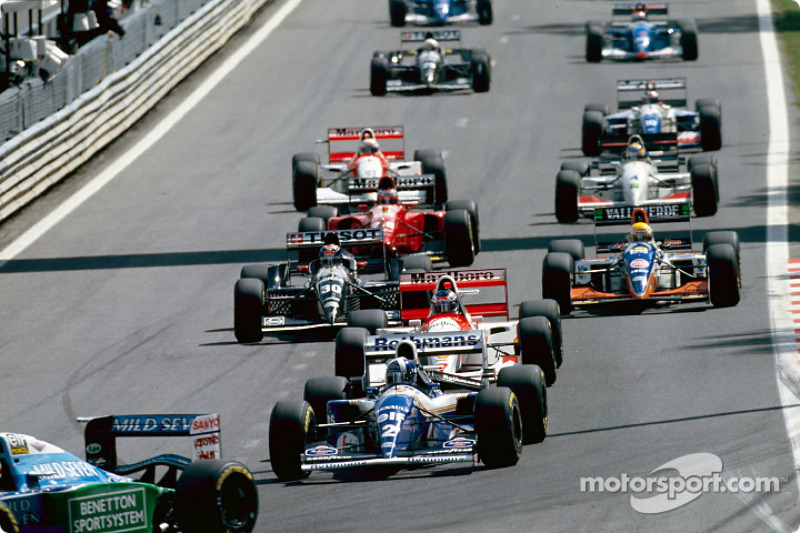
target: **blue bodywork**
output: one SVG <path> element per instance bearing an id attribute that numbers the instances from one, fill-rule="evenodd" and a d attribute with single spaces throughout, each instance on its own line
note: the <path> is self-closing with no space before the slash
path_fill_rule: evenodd
<path id="1" fill-rule="evenodd" d="M 654 269 L 658 263 L 658 256 L 659 252 L 654 244 L 647 242 L 636 242 L 627 246 L 622 255 L 622 260 L 625 272 L 629 282 L 629 286 L 634 295 L 641 297 L 647 292 L 648 284 Z"/>

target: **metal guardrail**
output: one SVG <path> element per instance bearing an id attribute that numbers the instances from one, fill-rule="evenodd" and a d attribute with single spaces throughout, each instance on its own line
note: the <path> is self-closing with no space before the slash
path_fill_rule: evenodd
<path id="1" fill-rule="evenodd" d="M 179 4 L 200 4 L 199 0 L 173 0 L 156 5 L 158 11 L 144 10 L 138 18 L 143 24 L 137 31 L 137 22 L 126 21 L 126 35 L 123 41 L 101 38 L 81 48 L 80 61 L 74 60 L 61 72 L 63 81 L 50 80 L 48 91 L 52 92 L 48 103 L 46 98 L 33 101 L 18 100 L 16 104 L 22 108 L 21 132 L 0 145 L 0 221 L 4 220 L 72 172 L 129 128 L 184 78 L 227 42 L 230 37 L 248 23 L 257 10 L 270 0 L 207 0 L 203 6 L 147 47 L 126 66 L 115 72 L 113 67 L 125 64 L 125 54 L 118 45 L 138 33 L 143 44 L 151 38 L 147 24 L 154 25 L 156 15 L 160 16 L 162 26 L 182 16 Z M 25 113 L 46 113 L 47 118 L 28 128 L 23 121 Z M 88 81 L 94 87 L 81 95 L 81 90 Z M 162 8 L 168 4 L 169 16 Z M 0 107 L 0 117 L 4 117 L 4 111 Z"/>

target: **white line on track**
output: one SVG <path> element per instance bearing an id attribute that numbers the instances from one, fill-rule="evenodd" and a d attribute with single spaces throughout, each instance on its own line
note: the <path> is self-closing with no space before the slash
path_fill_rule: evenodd
<path id="1" fill-rule="evenodd" d="M 792 449 L 796 482 L 800 483 L 798 472 L 800 465 L 800 410 L 794 407 L 799 401 L 796 393 L 800 391 L 800 371 L 789 309 L 788 258 L 788 205 L 787 194 L 790 142 L 787 106 L 782 68 L 769 0 L 756 0 L 759 22 L 759 31 L 765 71 L 769 119 L 769 138 L 767 164 L 767 192 L 768 198 L 767 221 L 767 243 L 768 297 L 773 349 L 776 365 L 776 379 L 787 433 Z"/>
<path id="2" fill-rule="evenodd" d="M 70 214 L 103 187 L 115 178 L 140 156 L 167 134 L 171 129 L 176 124 L 194 108 L 285 20 L 292 11 L 299 6 L 302 0 L 288 0 L 265 24 L 220 65 L 176 108 L 155 125 L 151 131 L 83 187 L 48 215 L 29 229 L 0 252 L 0 268 L 23 251 Z"/>

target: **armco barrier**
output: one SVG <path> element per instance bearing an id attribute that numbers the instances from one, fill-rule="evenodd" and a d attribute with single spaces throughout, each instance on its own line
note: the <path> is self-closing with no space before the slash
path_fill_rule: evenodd
<path id="1" fill-rule="evenodd" d="M 183 79 L 228 41 L 232 35 L 248 23 L 257 10 L 270 0 L 216 0 L 210 2 L 171 31 L 125 68 L 107 77 L 95 88 L 85 93 L 69 105 L 0 146 L 0 221 L 5 220 L 83 164 L 101 149 L 127 130 Z"/>

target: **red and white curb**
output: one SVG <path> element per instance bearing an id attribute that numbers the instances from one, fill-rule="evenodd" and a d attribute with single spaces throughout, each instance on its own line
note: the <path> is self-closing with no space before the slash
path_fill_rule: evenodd
<path id="1" fill-rule="evenodd" d="M 788 260 L 789 293 L 790 311 L 795 337 L 795 344 L 799 358 L 797 363 L 800 363 L 800 258 L 793 258 Z"/>

